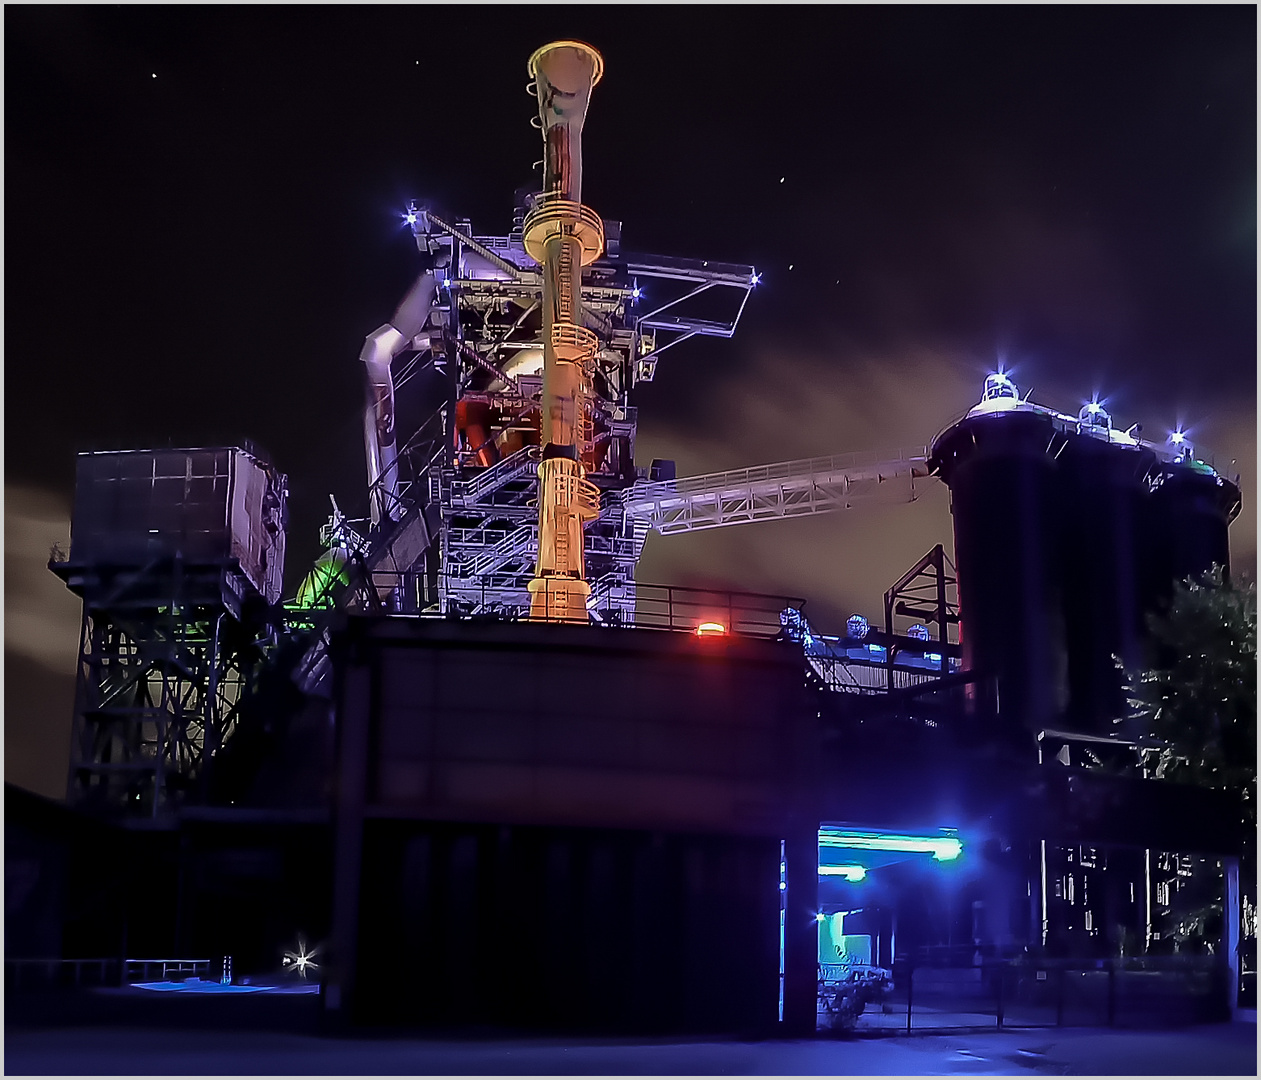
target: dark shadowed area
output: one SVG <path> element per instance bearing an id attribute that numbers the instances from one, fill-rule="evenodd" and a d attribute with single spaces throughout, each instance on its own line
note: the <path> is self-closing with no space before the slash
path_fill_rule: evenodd
<path id="1" fill-rule="evenodd" d="M 311 565 L 331 491 L 350 514 L 365 512 L 359 351 L 364 335 L 387 319 L 415 273 L 415 249 L 398 213 L 412 196 L 471 220 L 479 233 L 507 233 L 514 189 L 528 183 L 540 149 L 525 88 L 528 55 L 551 38 L 584 38 L 603 52 L 607 73 L 594 94 L 585 132 L 585 200 L 623 225 L 627 249 L 754 263 L 764 275 L 733 341 L 692 341 L 663 357 L 655 382 L 637 390 L 640 460 L 676 458 L 680 475 L 816 454 L 922 445 L 977 401 L 983 375 L 1001 361 L 1036 401 L 1069 413 L 1098 392 L 1122 429 L 1139 420 L 1151 440 L 1182 424 L 1222 472 L 1239 473 L 1245 509 L 1231 531 L 1235 569 L 1253 573 L 1256 561 L 1256 8 L 1249 6 L 961 8 L 563 8 L 401 7 L 6 7 L 5 779 L 54 795 L 63 793 L 78 607 L 45 566 L 50 544 L 66 540 L 77 450 L 256 441 L 290 477 L 289 591 Z M 826 631 L 852 610 L 875 614 L 885 587 L 951 529 L 946 489 L 932 482 L 916 503 L 648 541 L 639 578 L 807 596 L 813 619 Z"/>

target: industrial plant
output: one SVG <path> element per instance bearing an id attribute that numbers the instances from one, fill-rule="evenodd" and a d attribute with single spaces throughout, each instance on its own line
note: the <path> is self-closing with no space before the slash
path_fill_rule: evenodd
<path id="1" fill-rule="evenodd" d="M 636 389 L 701 336 L 732 338 L 761 281 L 757 269 L 688 253 L 644 254 L 623 246 L 622 223 L 583 203 L 583 127 L 604 67 L 593 46 L 557 40 L 527 61 L 543 144 L 542 183 L 521 190 L 502 236 L 416 200 L 400 213 L 415 246 L 415 283 L 363 344 L 366 519 L 343 514 L 363 493 L 334 493 L 319 559 L 285 595 L 288 485 L 283 466 L 251 445 L 81 453 L 68 555 L 49 566 L 84 605 L 65 811 L 32 814 L 26 827 L 60 862 L 9 920 L 6 955 L 97 959 L 105 983 L 307 984 L 335 1022 L 436 1027 L 476 1023 L 523 1029 L 765 1033 L 908 1026 L 913 1008 L 1057 1021 L 1098 1006 L 1111 1021 L 1131 1008 L 1213 1019 L 1238 995 L 1244 835 L 1227 797 L 1146 775 L 1141 733 L 1128 727 L 1121 668 L 1142 663 L 1147 621 L 1180 581 L 1229 564 L 1228 528 L 1240 511 L 1240 488 L 1182 433 L 1148 440 L 1096 400 L 1068 414 L 1030 401 L 1006 372 L 989 374 L 976 405 L 921 446 L 890 453 L 846 453 L 694 476 L 636 456 Z M 779 519 L 906 502 L 937 483 L 949 488 L 953 531 L 889 585 L 882 612 L 855 613 L 843 626 L 814 625 L 801 598 L 646 583 L 636 573 L 646 537 L 728 527 L 775 529 Z M 1193 912 L 1215 904 L 1220 917 L 1195 932 Z"/>

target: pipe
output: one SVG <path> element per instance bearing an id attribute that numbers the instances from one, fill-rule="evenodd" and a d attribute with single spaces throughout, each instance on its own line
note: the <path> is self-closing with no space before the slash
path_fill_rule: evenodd
<path id="1" fill-rule="evenodd" d="M 518 382 L 498 366 L 479 354 L 473 347 L 461 340 L 455 340 L 454 344 L 458 353 L 468 361 L 488 374 L 501 380 L 519 396 L 523 394 L 522 390 Z"/>
<path id="2" fill-rule="evenodd" d="M 400 303 L 392 319 L 367 336 L 359 357 L 365 366 L 368 395 L 364 416 L 364 433 L 371 519 L 374 527 L 387 520 L 396 520 L 399 516 L 399 489 L 394 409 L 394 385 L 391 369 L 392 360 L 408 347 L 424 326 L 432 309 L 437 286 L 433 272 L 427 269 L 421 274 Z"/>
<path id="3" fill-rule="evenodd" d="M 475 252 L 514 280 L 518 278 L 520 270 L 516 265 L 492 251 L 465 233 L 451 225 L 430 211 L 426 215 L 429 222 L 441 230 L 459 241 L 464 246 Z"/>
<path id="4" fill-rule="evenodd" d="M 498 454 L 490 434 L 490 406 L 484 403 L 461 400 L 456 405 L 456 422 L 457 430 L 464 433 L 470 451 L 480 466 L 492 466 L 498 459 Z"/>
<path id="5" fill-rule="evenodd" d="M 539 477 L 539 543 L 535 576 L 529 585 L 532 619 L 586 623 L 590 585 L 585 581 L 583 524 L 598 514 L 598 491 L 587 479 L 581 459 L 590 442 L 585 407 L 598 343 L 597 335 L 582 325 L 581 269 L 598 259 L 604 248 L 603 223 L 597 214 L 581 204 L 581 133 L 592 88 L 601 78 L 604 63 L 596 50 L 580 42 L 558 40 L 534 52 L 528 65 L 537 96 L 545 150 L 543 191 L 523 223 L 523 244 L 528 255 L 542 267 L 544 368 Z"/>

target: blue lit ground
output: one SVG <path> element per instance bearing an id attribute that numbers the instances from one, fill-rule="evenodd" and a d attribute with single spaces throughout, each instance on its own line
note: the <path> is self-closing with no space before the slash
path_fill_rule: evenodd
<path id="1" fill-rule="evenodd" d="M 298 983 L 278 986 L 227 984 L 196 979 L 189 979 L 180 982 L 166 981 L 136 983 L 130 984 L 134 989 L 156 992 L 176 992 L 189 994 L 318 994 L 319 986 L 315 983 Z"/>
<path id="2" fill-rule="evenodd" d="M 723 1041 L 627 1042 L 590 1040 L 503 1039 L 333 1038 L 273 1032 L 114 1027 L 5 1031 L 5 1073 L 77 1075 L 89 1074 L 474 1075 L 770 1075 L 1256 1075 L 1256 1026 L 1254 1022 L 1157 1031 L 1116 1031 L 1085 1029 L 903 1037 L 750 1042 Z"/>

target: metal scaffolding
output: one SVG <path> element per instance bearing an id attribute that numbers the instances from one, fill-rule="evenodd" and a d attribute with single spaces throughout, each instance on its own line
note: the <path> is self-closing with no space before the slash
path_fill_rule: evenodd
<path id="1" fill-rule="evenodd" d="M 172 560 L 85 586 L 67 796 L 68 802 L 105 810 L 125 810 L 154 817 L 187 798 L 207 802 L 215 757 L 236 729 L 240 706 L 250 691 L 263 660 L 266 638 L 259 640 L 220 595 L 221 573 Z"/>
<path id="2" fill-rule="evenodd" d="M 48 565 L 83 602 L 67 801 L 105 813 L 159 817 L 185 801 L 210 802 L 216 761 L 241 723 L 242 713 L 280 624 L 272 604 L 279 598 L 284 549 L 286 479 L 250 452 L 232 447 L 191 450 L 134 451 L 79 455 L 71 554 Z"/>
<path id="3" fill-rule="evenodd" d="M 415 429 L 398 417 L 404 439 L 383 457 L 370 448 L 370 493 L 376 520 L 353 523 L 367 538 L 365 562 L 386 611 L 524 616 L 529 610 L 528 583 L 535 574 L 538 545 L 543 276 L 527 254 L 520 226 L 505 236 L 476 235 L 467 221 L 448 222 L 414 205 L 406 218 L 435 285 L 432 306 L 423 318 L 407 312 L 409 337 L 393 357 L 393 390 L 428 372 L 432 383 L 445 386 L 445 400 Z M 605 220 L 606 252 L 582 272 L 581 321 L 595 343 L 577 450 L 600 504 L 583 530 L 584 562 L 591 591 L 586 606 L 598 621 L 631 621 L 635 608 L 635 567 L 651 523 L 627 512 L 618 495 L 648 476 L 634 461 L 637 416 L 628 396 L 634 385 L 652 380 L 660 353 L 694 336 L 731 337 L 758 276 L 753 267 L 621 252 L 621 222 Z M 394 424 L 376 421 L 387 395 L 374 393 L 369 403 L 371 433 Z M 369 338 L 399 341 L 386 325 Z M 529 195 L 516 215 L 520 225 L 534 199 Z M 716 294 L 728 299 L 721 315 L 711 303 Z M 353 589 L 342 606 L 358 606 L 362 599 Z"/>

